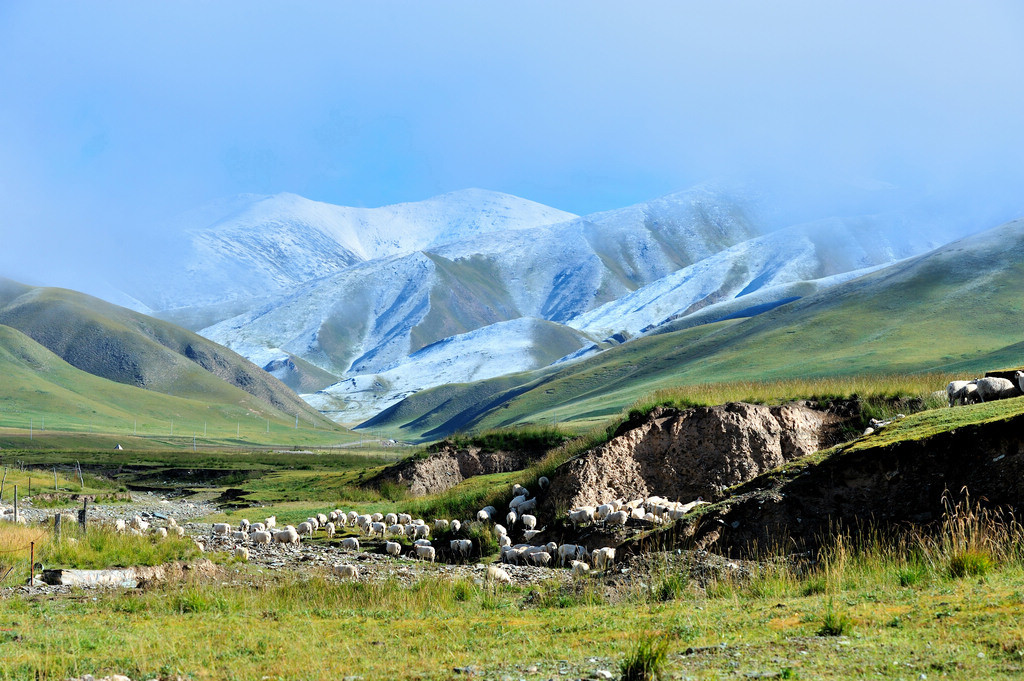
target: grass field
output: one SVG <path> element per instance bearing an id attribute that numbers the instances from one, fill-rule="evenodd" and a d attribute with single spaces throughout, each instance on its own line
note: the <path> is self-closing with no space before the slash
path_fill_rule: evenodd
<path id="1" fill-rule="evenodd" d="M 412 588 L 394 582 L 344 583 L 319 572 L 271 577 L 225 560 L 227 573 L 209 581 L 194 580 L 126 592 L 78 592 L 59 598 L 6 597 L 0 603 L 0 679 L 65 678 L 73 675 L 119 672 L 138 679 L 181 674 L 193 679 L 336 679 L 341 678 L 450 679 L 456 668 L 474 667 L 474 679 L 588 677 L 600 668 L 618 674 L 642 643 L 664 641 L 663 678 L 935 678 L 1017 678 L 1024 670 L 1024 568 L 1020 526 L 1007 517 L 982 516 L 965 506 L 952 510 L 945 527 L 934 537 L 908 535 L 890 544 L 870 535 L 859 540 L 840 537 L 811 562 L 769 562 L 692 578 L 693 559 L 689 554 L 654 559 L 611 590 L 598 575 L 563 585 L 552 582 L 528 587 L 483 587 L 464 577 L 448 578 L 427 570 Z M 0 544 L 24 540 L 25 529 L 0 527 Z M 69 554 L 69 560 L 95 560 L 94 553 Z"/>

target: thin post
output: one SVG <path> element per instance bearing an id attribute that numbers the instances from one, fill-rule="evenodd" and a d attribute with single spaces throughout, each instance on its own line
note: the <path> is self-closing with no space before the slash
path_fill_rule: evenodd
<path id="1" fill-rule="evenodd" d="M 30 542 L 30 559 L 28 583 L 30 586 L 34 584 L 34 542 Z"/>
<path id="2" fill-rule="evenodd" d="M 78 519 L 79 524 L 83 535 L 86 533 L 87 515 L 88 500 L 83 498 L 83 507 L 79 510 Z"/>
<path id="3" fill-rule="evenodd" d="M 62 523 L 62 513 L 58 511 L 54 517 L 54 535 L 59 543 L 61 537 Z"/>
<path id="4" fill-rule="evenodd" d="M 80 463 L 81 462 L 76 461 L 76 463 L 78 470 L 80 481 L 80 486 L 83 491 L 84 491 L 84 479 L 81 468 Z"/>
<path id="5" fill-rule="evenodd" d="M 7 475 L 8 471 L 8 467 L 6 465 L 4 468 L 4 473 L 3 478 L 0 482 L 0 499 L 2 499 L 3 492 L 3 488 Z"/>
<path id="6" fill-rule="evenodd" d="M 54 477 L 54 489 L 56 493 L 58 491 L 57 476 L 56 469 L 54 465 L 53 469 Z"/>
<path id="7" fill-rule="evenodd" d="M 15 483 L 14 488 L 14 501 L 13 505 L 14 511 L 14 520 L 16 524 L 19 520 L 18 507 L 18 487 Z"/>

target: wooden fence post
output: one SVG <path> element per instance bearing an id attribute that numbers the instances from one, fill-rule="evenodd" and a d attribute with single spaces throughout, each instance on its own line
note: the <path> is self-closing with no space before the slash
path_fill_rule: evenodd
<path id="1" fill-rule="evenodd" d="M 62 513 L 58 511 L 54 517 L 54 534 L 57 541 L 59 542 L 61 537 L 62 523 Z"/>
<path id="2" fill-rule="evenodd" d="M 17 525 L 19 520 L 18 509 L 18 486 L 14 484 L 14 502 L 13 506 L 14 510 L 14 520 Z"/>
<path id="3" fill-rule="evenodd" d="M 3 491 L 4 483 L 5 483 L 8 471 L 8 467 L 6 465 L 4 468 L 4 473 L 3 478 L 0 482 L 0 500 L 2 500 Z"/>
<path id="4" fill-rule="evenodd" d="M 83 499 L 83 508 L 79 511 L 79 515 L 78 519 L 82 534 L 86 535 L 87 515 L 88 499 Z"/>

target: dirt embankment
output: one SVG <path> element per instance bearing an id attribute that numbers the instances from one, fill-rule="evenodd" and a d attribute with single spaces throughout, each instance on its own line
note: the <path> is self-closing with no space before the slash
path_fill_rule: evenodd
<path id="1" fill-rule="evenodd" d="M 563 464 L 553 480 L 551 495 L 557 505 L 568 507 L 599 504 L 621 496 L 627 499 L 658 495 L 675 500 L 715 499 L 726 488 L 751 479 L 764 472 L 833 443 L 842 418 L 836 414 L 813 408 L 806 402 L 772 407 L 742 403 L 684 410 L 658 408 L 640 422 L 624 424 L 611 441 Z"/>
<path id="2" fill-rule="evenodd" d="M 410 495 L 420 496 L 442 492 L 473 476 L 522 470 L 532 463 L 532 458 L 524 452 L 506 451 L 490 451 L 475 447 L 459 448 L 448 444 L 425 458 L 415 458 L 401 462 L 388 468 L 375 478 L 375 482 L 387 480 L 409 487 Z"/>
<path id="3" fill-rule="evenodd" d="M 793 550 L 814 549 L 821 538 L 832 535 L 838 525 L 852 529 L 869 525 L 888 527 L 909 523 L 917 524 L 935 522 L 943 516 L 943 494 L 948 491 L 953 501 L 961 500 L 964 489 L 987 506 L 1003 506 L 1020 510 L 1024 502 L 1024 415 L 1002 421 L 965 426 L 929 438 L 834 455 L 823 461 L 781 475 L 752 480 L 718 508 L 689 523 L 683 533 L 700 548 L 741 556 L 767 546 L 786 546 Z"/>

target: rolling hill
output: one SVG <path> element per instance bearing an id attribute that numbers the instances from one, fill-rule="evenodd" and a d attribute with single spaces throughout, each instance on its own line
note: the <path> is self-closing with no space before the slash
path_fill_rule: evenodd
<path id="1" fill-rule="evenodd" d="M 613 414 L 650 391 L 674 385 L 705 382 L 869 373 L 948 371 L 975 373 L 994 367 L 1021 363 L 1024 355 L 1019 329 L 1024 306 L 1024 220 L 1017 220 L 780 305 L 755 316 L 733 318 L 688 328 L 685 319 L 667 323 L 645 336 L 577 362 L 460 386 L 447 386 L 417 393 L 365 423 L 413 438 L 436 437 L 470 427 L 493 427 L 525 422 L 565 420 Z"/>
<path id="2" fill-rule="evenodd" d="M 0 328 L 4 329 L 10 376 L 21 375 L 26 386 L 32 383 L 23 375 L 28 366 L 54 370 L 61 391 L 42 391 L 56 395 L 74 394 L 87 395 L 90 402 L 104 402 L 108 396 L 127 394 L 118 386 L 131 387 L 133 398 L 125 397 L 126 403 L 153 403 L 155 394 L 223 409 L 228 407 L 283 420 L 296 418 L 333 431 L 334 425 L 309 406 L 281 382 L 238 355 L 198 335 L 170 324 L 74 291 L 31 287 L 0 279 Z M 10 391 L 17 387 L 13 379 L 4 381 Z"/>

